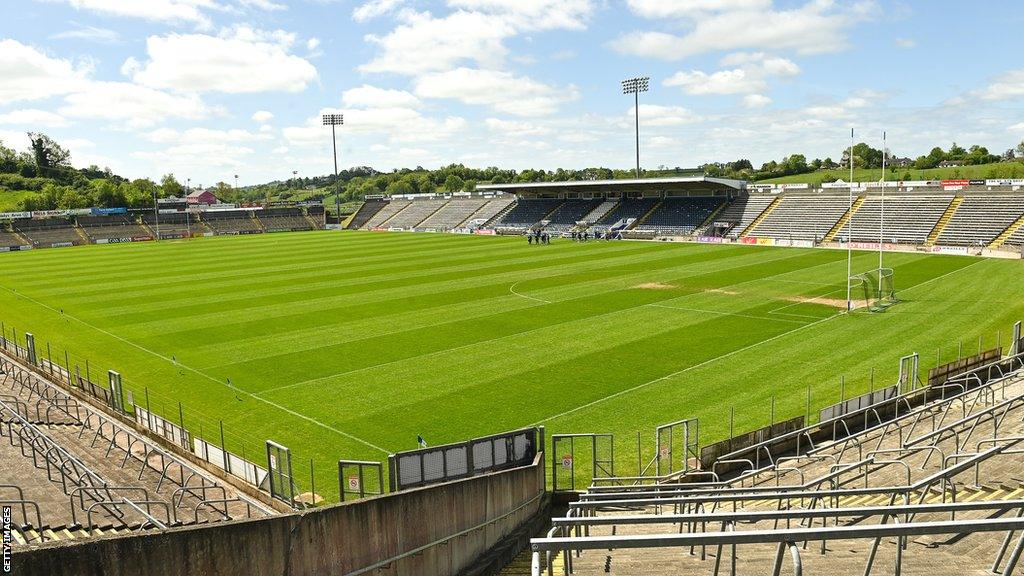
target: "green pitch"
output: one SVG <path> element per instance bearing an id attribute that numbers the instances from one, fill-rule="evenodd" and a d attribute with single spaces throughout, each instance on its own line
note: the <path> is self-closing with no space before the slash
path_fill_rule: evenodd
<path id="1" fill-rule="evenodd" d="M 520 238 L 414 234 L 312 232 L 50 250 L 0 254 L 0 317 L 8 333 L 35 332 L 41 355 L 89 368 L 94 380 L 104 382 L 106 369 L 120 370 L 136 401 L 177 422 L 179 401 L 187 428 L 219 443 L 222 420 L 229 450 L 264 460 L 262 442 L 269 438 L 292 448 L 296 467 L 305 470 L 314 459 L 318 494 L 337 499 L 336 459 L 384 459 L 388 452 L 415 448 L 417 434 L 436 444 L 543 423 L 549 432 L 615 432 L 618 473 L 636 474 L 636 434 L 640 431 L 645 461 L 653 452 L 653 428 L 660 423 L 699 416 L 703 444 L 725 437 L 734 408 L 736 433 L 768 424 L 773 396 L 776 420 L 805 414 L 808 388 L 813 411 L 839 400 L 841 376 L 847 398 L 895 382 L 900 355 L 919 351 L 922 370 L 956 358 L 961 339 L 966 354 L 1007 341 L 1012 323 L 1024 316 L 1024 262 L 915 254 L 886 254 L 901 302 L 884 314 L 839 314 L 845 295 L 846 253 L 840 251 L 636 242 L 555 243 L 533 247 Z M 876 253 L 857 253 L 854 273 L 877 268 Z M 309 490 L 308 472 L 296 472 L 302 491 Z"/>

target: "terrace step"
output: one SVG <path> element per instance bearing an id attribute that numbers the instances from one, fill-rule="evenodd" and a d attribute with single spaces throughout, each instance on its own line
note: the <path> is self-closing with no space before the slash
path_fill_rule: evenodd
<path id="1" fill-rule="evenodd" d="M 925 246 L 933 246 L 942 232 L 953 217 L 957 210 L 964 200 L 964 196 L 955 196 L 946 210 L 940 218 L 926 240 Z"/>
<path id="2" fill-rule="evenodd" d="M 784 197 L 780 196 L 774 199 L 739 235 L 740 238 L 746 237 L 754 231 L 758 225 L 762 223 L 768 216 L 772 212 L 782 203 Z"/>
<path id="3" fill-rule="evenodd" d="M 863 195 L 859 195 L 854 201 L 848 210 L 824 237 L 822 242 L 831 242 L 853 217 L 859 209 L 864 203 L 867 198 Z"/>
<path id="4" fill-rule="evenodd" d="M 655 211 L 659 209 L 664 202 L 663 200 L 660 200 L 652 206 L 648 211 L 639 218 L 636 219 L 633 223 L 629 225 L 626 229 L 633 229 L 640 225 L 642 225 Z"/>
<path id="5" fill-rule="evenodd" d="M 1018 230 L 1024 225 L 1024 213 L 1018 219 L 1011 224 L 989 244 L 988 248 L 993 249 L 1000 247 Z"/>

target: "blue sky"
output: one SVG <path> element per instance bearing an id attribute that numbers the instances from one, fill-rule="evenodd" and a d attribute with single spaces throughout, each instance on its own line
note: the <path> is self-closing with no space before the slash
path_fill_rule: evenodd
<path id="1" fill-rule="evenodd" d="M 4 0 L 0 31 L 0 140 L 22 149 L 26 130 L 44 131 L 70 147 L 75 165 L 105 165 L 126 176 L 156 178 L 170 171 L 199 185 L 230 180 L 237 173 L 242 184 L 331 172 L 329 130 L 319 125 L 320 113 L 344 112 L 346 125 L 339 130 L 340 166 L 369 165 L 381 170 L 452 163 L 517 168 L 630 167 L 633 161 L 632 100 L 620 93 L 619 81 L 634 75 L 651 76 L 651 91 L 640 97 L 643 166 L 688 166 L 745 157 L 757 164 L 795 152 L 838 159 L 854 126 L 860 139 L 878 145 L 884 128 L 893 153 L 916 157 L 935 145 L 979 143 L 999 153 L 1024 139 L 1024 66 L 1018 39 L 1024 16 L 1012 1 L 755 0 Z"/>

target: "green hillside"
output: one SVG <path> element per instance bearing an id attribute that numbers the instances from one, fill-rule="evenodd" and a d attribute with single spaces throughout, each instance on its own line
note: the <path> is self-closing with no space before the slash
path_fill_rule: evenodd
<path id="1" fill-rule="evenodd" d="M 1024 178 L 1024 163 L 1017 161 L 1010 161 L 988 164 L 945 168 L 921 169 L 886 169 L 886 180 L 922 180 L 967 179 Z M 840 180 L 849 181 L 849 168 L 844 169 L 824 170 L 763 180 L 759 180 L 758 183 L 808 183 L 813 185 Z M 854 169 L 854 182 L 879 181 L 883 176 L 880 168 L 872 169 Z"/>

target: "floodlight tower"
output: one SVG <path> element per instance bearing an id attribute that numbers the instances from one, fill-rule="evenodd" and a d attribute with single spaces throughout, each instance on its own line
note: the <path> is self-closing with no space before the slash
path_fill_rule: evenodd
<path id="1" fill-rule="evenodd" d="M 338 169 L 337 160 L 336 137 L 335 127 L 344 124 L 344 119 L 343 114 L 323 114 L 323 125 L 329 125 L 332 129 L 332 144 L 334 164 L 335 185 L 336 207 L 336 216 L 340 226 L 340 192 L 338 188 Z"/>
<path id="2" fill-rule="evenodd" d="M 623 94 L 634 94 L 635 106 L 636 152 L 636 176 L 639 180 L 641 176 L 640 159 L 639 122 L 639 102 L 638 100 L 640 92 L 647 92 L 649 89 L 649 77 L 635 77 L 622 81 L 622 86 Z"/>

